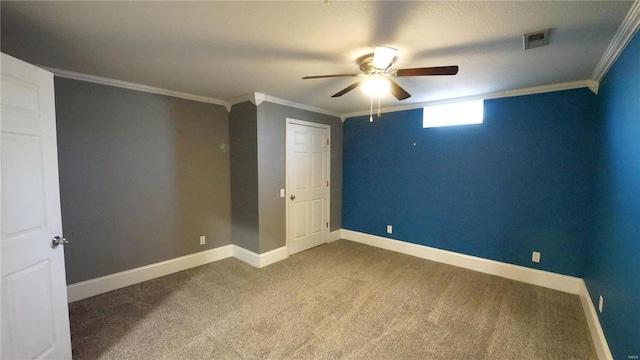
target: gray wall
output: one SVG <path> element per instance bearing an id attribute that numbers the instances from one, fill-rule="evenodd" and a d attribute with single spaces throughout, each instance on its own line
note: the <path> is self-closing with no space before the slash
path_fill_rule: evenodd
<path id="1" fill-rule="evenodd" d="M 233 105 L 230 115 L 232 217 L 233 228 L 232 233 L 234 244 L 259 254 L 286 246 L 286 198 L 280 198 L 280 189 L 286 188 L 286 155 L 285 151 L 286 135 L 286 119 L 289 118 L 330 125 L 332 142 L 331 149 L 331 209 L 330 230 L 341 229 L 342 189 L 342 123 L 339 118 L 272 103 L 264 102 L 257 107 L 249 102 Z"/>
<path id="2" fill-rule="evenodd" d="M 229 244 L 231 237 L 229 146 L 229 123 L 227 111 L 221 106 L 72 80 L 56 78 L 55 82 L 61 201 L 64 234 L 71 242 L 65 249 L 67 280 L 70 284 Z M 199 245 L 200 235 L 206 235 L 207 245 Z"/>
<path id="3" fill-rule="evenodd" d="M 286 138 L 286 118 L 290 118 L 329 125 L 331 126 L 331 138 L 330 227 L 331 231 L 341 229 L 342 189 L 342 123 L 339 118 L 268 102 L 263 102 L 257 109 L 257 121 L 259 212 L 260 254 L 286 245 L 286 199 L 279 196 L 279 189 L 285 188 L 286 170 L 286 154 L 285 150 Z"/>
<path id="4" fill-rule="evenodd" d="M 232 234 L 233 243 L 255 253 L 259 253 L 258 188 L 257 124 L 257 109 L 252 103 L 247 102 L 234 105 L 229 115 L 231 159 L 231 200 Z"/>

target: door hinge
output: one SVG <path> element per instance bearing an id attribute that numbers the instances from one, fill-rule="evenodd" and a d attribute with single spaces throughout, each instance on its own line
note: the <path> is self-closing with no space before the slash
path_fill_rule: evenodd
<path id="1" fill-rule="evenodd" d="M 329 227 L 329 223 L 327 221 L 326 225 L 327 229 Z"/>
<path id="2" fill-rule="evenodd" d="M 327 187 L 329 187 L 329 181 L 327 181 Z"/>
<path id="3" fill-rule="evenodd" d="M 328 146 L 329 144 L 329 139 L 326 140 L 327 144 Z"/>

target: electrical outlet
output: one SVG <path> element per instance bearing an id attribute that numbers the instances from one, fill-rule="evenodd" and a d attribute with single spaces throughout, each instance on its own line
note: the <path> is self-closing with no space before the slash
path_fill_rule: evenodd
<path id="1" fill-rule="evenodd" d="M 600 294 L 599 298 L 599 302 L 598 307 L 600 313 L 602 313 L 603 309 L 603 298 Z"/>
<path id="2" fill-rule="evenodd" d="M 204 236 L 200 236 L 200 245 L 202 245 L 206 244 L 206 237 Z"/>
<path id="3" fill-rule="evenodd" d="M 387 225 L 387 232 L 388 234 L 392 234 L 393 230 L 392 225 Z"/>
<path id="4" fill-rule="evenodd" d="M 535 250 L 532 254 L 532 261 L 538 263 L 540 262 L 540 256 L 541 256 L 540 252 L 535 252 Z"/>

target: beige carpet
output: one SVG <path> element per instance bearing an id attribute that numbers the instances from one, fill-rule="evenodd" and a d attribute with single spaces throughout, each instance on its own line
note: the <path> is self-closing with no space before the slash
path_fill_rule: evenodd
<path id="1" fill-rule="evenodd" d="M 303 252 L 260 270 L 233 258 L 227 259 L 70 304 L 71 332 L 74 359 L 443 359 L 597 359 L 578 296 L 437 263 L 342 240 Z"/>

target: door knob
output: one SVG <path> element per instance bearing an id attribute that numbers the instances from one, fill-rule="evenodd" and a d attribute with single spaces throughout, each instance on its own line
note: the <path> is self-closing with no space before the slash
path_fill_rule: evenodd
<path id="1" fill-rule="evenodd" d="M 55 236 L 52 240 L 52 248 L 56 248 L 59 245 L 64 245 L 68 244 L 68 240 L 67 239 L 63 237 Z"/>
<path id="2" fill-rule="evenodd" d="M 296 198 L 295 195 L 292 194 L 290 197 L 290 198 L 292 201 Z"/>

